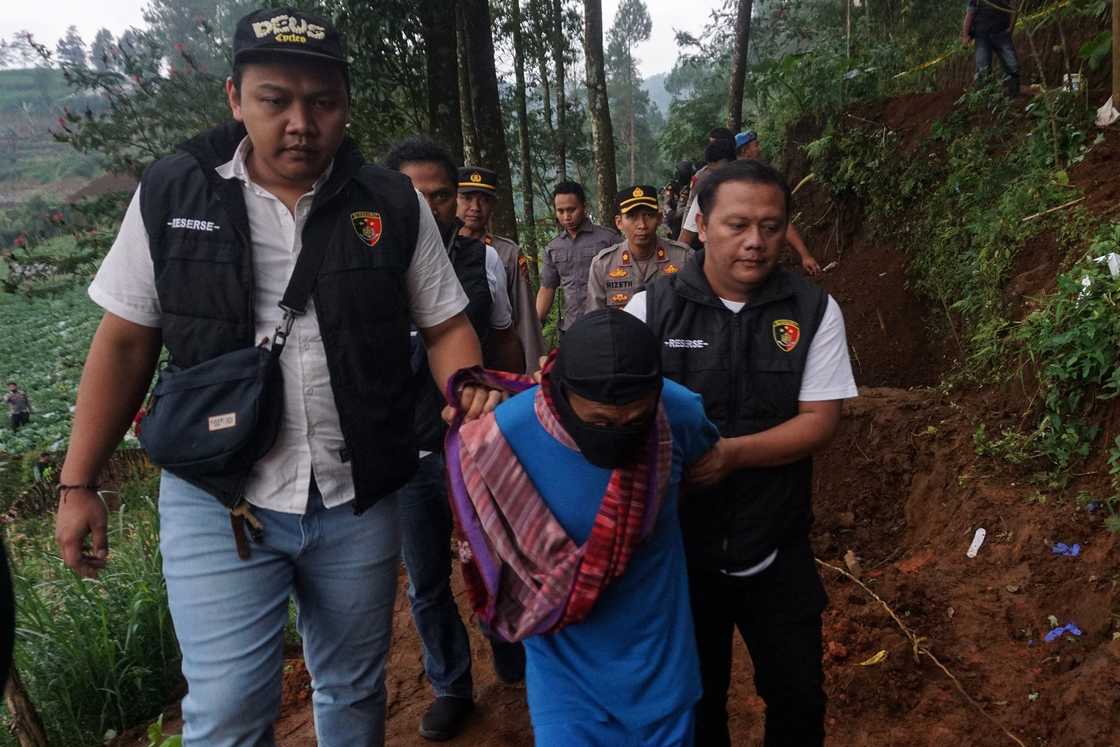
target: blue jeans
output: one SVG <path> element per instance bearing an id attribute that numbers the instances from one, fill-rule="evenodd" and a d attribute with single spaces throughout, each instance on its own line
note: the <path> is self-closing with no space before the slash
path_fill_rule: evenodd
<path id="1" fill-rule="evenodd" d="M 413 620 L 423 645 L 425 673 L 437 697 L 447 696 L 471 699 L 473 694 L 469 639 L 450 588 L 452 515 L 448 501 L 443 455 L 432 454 L 421 459 L 418 470 L 412 480 L 396 492 L 400 511 L 402 551 L 409 579 L 408 593 Z"/>
<path id="2" fill-rule="evenodd" d="M 1019 66 L 1012 36 L 1009 30 L 993 32 L 978 32 L 974 34 L 975 44 L 976 78 L 979 82 L 987 75 L 992 63 L 993 52 L 998 56 L 1005 72 L 1005 84 L 1008 95 L 1013 97 L 1019 95 Z"/>
<path id="3" fill-rule="evenodd" d="M 161 548 L 172 617 L 183 656 L 182 669 L 190 690 L 182 703 L 186 747 L 252 747 L 274 745 L 273 726 L 280 709 L 284 634 L 290 594 L 299 606 L 298 628 L 304 642 L 305 661 L 312 677 L 314 715 L 319 744 L 328 747 L 378 747 L 385 742 L 385 665 L 390 643 L 399 551 L 399 532 L 396 499 L 388 497 L 357 517 L 349 504 L 326 510 L 317 489 L 311 492 L 306 513 L 299 515 L 254 508 L 253 512 L 265 527 L 262 544 L 250 543 L 251 558 L 238 559 L 227 510 L 213 496 L 164 471 L 160 491 Z"/>

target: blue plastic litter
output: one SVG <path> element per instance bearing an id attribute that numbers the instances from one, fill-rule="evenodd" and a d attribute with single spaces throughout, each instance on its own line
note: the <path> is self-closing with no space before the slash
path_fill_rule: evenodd
<path id="1" fill-rule="evenodd" d="M 1054 628 L 1045 635 L 1044 640 L 1049 643 L 1059 639 L 1064 635 L 1068 633 L 1074 636 L 1081 636 L 1084 632 L 1075 624 L 1071 622 L 1065 625 Z"/>
<path id="2" fill-rule="evenodd" d="M 1086 510 L 1091 513 L 1094 513 L 1102 508 L 1103 505 L 1101 501 L 1097 500 L 1091 500 L 1086 506 Z"/>
<path id="3" fill-rule="evenodd" d="M 1077 557 L 1080 555 L 1081 547 L 1079 544 L 1068 545 L 1064 543 L 1056 543 L 1052 548 L 1053 554 L 1071 557 Z"/>

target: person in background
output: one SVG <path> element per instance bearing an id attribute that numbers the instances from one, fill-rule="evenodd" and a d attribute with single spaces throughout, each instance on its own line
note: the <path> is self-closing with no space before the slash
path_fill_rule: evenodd
<path id="1" fill-rule="evenodd" d="M 556 219 L 562 230 L 545 248 L 542 255 L 541 284 L 536 300 L 537 314 L 542 323 L 548 318 L 558 286 L 563 289 L 564 307 L 560 315 L 559 329 L 562 334 L 586 312 L 587 279 L 592 260 L 599 251 L 617 242 L 618 234 L 612 229 L 594 224 L 587 215 L 585 190 L 578 182 L 562 181 L 553 189 L 553 202 Z"/>
<path id="2" fill-rule="evenodd" d="M 536 747 L 618 747 L 622 745 L 692 746 L 694 706 L 701 694 L 678 514 L 678 495 L 687 466 L 698 462 L 718 442 L 716 427 L 706 418 L 698 395 L 662 377 L 658 339 L 638 320 L 613 308 L 588 312 L 569 329 L 539 375 L 541 383 L 509 399 L 485 420 L 464 425 L 449 443 L 458 469 L 451 472 L 453 507 L 470 549 L 465 574 L 472 603 L 496 632 L 511 640 L 525 641 L 528 700 Z"/>
<path id="3" fill-rule="evenodd" d="M 443 447 L 445 425 L 440 416 L 445 397 L 434 382 L 419 332 L 412 330 L 416 406 L 414 431 L 419 452 L 419 468 L 411 480 L 396 493 L 400 511 L 402 553 L 408 576 L 408 596 L 413 619 L 423 647 L 425 672 L 436 698 L 422 717 L 418 732 L 427 739 L 441 742 L 458 736 L 474 706 L 469 639 L 450 588 L 452 519 L 447 499 Z M 456 218 L 458 170 L 445 148 L 429 138 L 415 137 L 393 144 L 385 158 L 385 167 L 405 174 L 428 202 L 454 269 L 468 299 L 467 314 L 494 368 L 518 371 L 523 364 L 523 354 L 513 325 L 504 267 L 494 248 L 458 233 L 462 223 Z"/>
<path id="4" fill-rule="evenodd" d="M 498 175 L 493 170 L 476 166 L 465 166 L 459 169 L 457 216 L 463 225 L 458 232 L 464 236 L 477 239 L 496 250 L 504 265 L 506 272 L 508 294 L 512 303 L 514 327 L 523 349 L 524 364 L 520 371 L 535 371 L 544 350 L 541 325 L 537 315 L 530 284 L 527 260 L 516 243 L 507 238 L 491 234 L 489 228 L 497 197 Z"/>
<path id="5" fill-rule="evenodd" d="M 646 185 L 636 185 L 620 190 L 616 196 L 616 225 L 625 237 L 623 241 L 601 251 L 592 261 L 587 282 L 588 311 L 608 307 L 622 309 L 634 294 L 658 277 L 677 273 L 692 253 L 690 248 L 659 236 L 658 231 L 661 221 L 661 215 L 653 187 Z"/>
<path id="6" fill-rule="evenodd" d="M 32 411 L 28 395 L 23 391 L 19 389 L 17 382 L 11 380 L 8 384 L 8 391 L 4 399 L 9 409 L 10 419 L 10 426 L 13 431 L 17 431 L 29 422 Z"/>
<path id="7" fill-rule="evenodd" d="M 1020 96 L 1020 79 L 1019 66 L 1012 33 L 1015 26 L 1016 13 L 1009 0 L 968 0 L 961 35 L 961 42 L 966 46 L 975 43 L 976 80 L 981 83 L 989 72 L 991 67 L 993 52 L 998 56 L 1005 73 L 1005 92 L 1010 99 Z"/>
<path id="8" fill-rule="evenodd" d="M 801 267 L 807 275 L 816 277 L 821 274 L 820 265 L 812 255 L 795 225 L 790 221 L 787 229 L 786 242 L 797 253 Z M 743 159 L 760 161 L 762 156 L 760 140 L 754 131 L 746 131 L 735 136 L 736 153 L 737 159 Z M 684 222 L 681 237 L 693 239 L 697 231 L 696 225 L 699 208 L 698 204 L 694 202 Z"/>
<path id="9" fill-rule="evenodd" d="M 678 163 L 672 180 L 662 192 L 665 196 L 664 217 L 664 222 L 671 237 L 679 236 L 681 227 L 690 201 L 690 192 L 692 178 L 696 170 L 694 164 L 688 160 L 683 160 Z"/>
<path id="10" fill-rule="evenodd" d="M 824 743 L 825 694 L 823 688 L 821 616 L 827 601 L 808 538 L 812 522 L 812 457 L 830 442 L 840 421 L 842 400 L 856 396 L 841 310 L 826 291 L 778 265 L 791 209 L 790 190 L 779 173 L 761 162 L 741 159 L 716 171 L 700 186 L 700 233 L 706 248 L 692 257 L 680 272 L 658 280 L 633 299 L 625 310 L 647 321 L 659 341 L 665 376 L 703 396 L 706 412 L 724 436 L 715 449 L 689 470 L 688 478 L 700 491 L 682 504 L 681 516 L 704 694 L 697 711 L 697 743 L 706 747 L 730 747 L 727 710 L 734 631 L 738 630 L 753 660 L 756 691 L 766 704 L 765 745 L 818 747 Z"/>
<path id="11" fill-rule="evenodd" d="M 735 160 L 734 139 L 730 136 L 726 139 L 718 139 L 710 142 L 705 149 L 704 155 L 705 165 L 694 176 L 690 202 L 677 241 L 696 250 L 701 247 L 697 237 L 698 232 L 695 221 L 699 208 L 696 196 L 700 187 L 709 174 L 723 165 Z"/>

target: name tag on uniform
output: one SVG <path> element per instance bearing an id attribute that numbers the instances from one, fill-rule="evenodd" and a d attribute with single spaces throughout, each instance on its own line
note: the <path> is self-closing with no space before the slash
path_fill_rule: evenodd
<path id="1" fill-rule="evenodd" d="M 236 413 L 226 413 L 209 417 L 208 422 L 208 430 L 212 432 L 236 427 L 237 421 Z"/>

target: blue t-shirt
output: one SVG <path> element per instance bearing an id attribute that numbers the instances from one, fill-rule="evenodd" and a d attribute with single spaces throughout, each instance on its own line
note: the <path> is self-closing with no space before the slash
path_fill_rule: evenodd
<path id="1" fill-rule="evenodd" d="M 661 398 L 671 425 L 673 443 L 670 485 L 651 536 L 635 550 L 623 575 L 605 589 L 585 620 L 555 633 L 526 639 L 528 704 L 534 725 L 575 719 L 605 721 L 609 717 L 632 729 L 649 724 L 696 703 L 702 693 L 689 601 L 683 541 L 678 518 L 678 491 L 684 467 L 706 453 L 719 438 L 718 429 L 706 418 L 701 397 L 678 384 L 665 379 Z M 575 543 L 583 544 L 590 535 L 611 471 L 594 466 L 547 434 L 537 419 L 533 407 L 535 387 L 503 403 L 496 411 L 497 423 L 554 516 Z"/>

